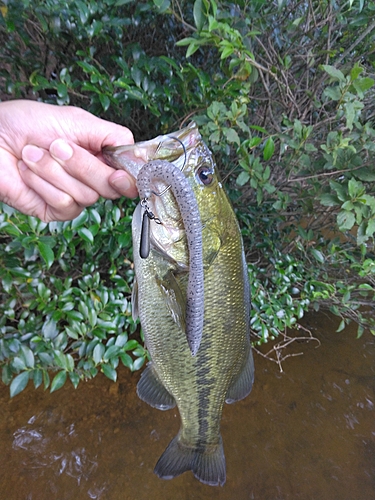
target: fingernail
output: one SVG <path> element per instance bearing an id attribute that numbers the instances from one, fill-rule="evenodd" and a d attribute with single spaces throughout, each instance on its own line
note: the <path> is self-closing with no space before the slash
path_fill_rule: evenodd
<path id="1" fill-rule="evenodd" d="M 18 169 L 22 171 L 26 171 L 28 168 L 26 164 L 21 160 L 19 161 L 18 162 Z"/>
<path id="2" fill-rule="evenodd" d="M 52 156 L 59 160 L 65 161 L 70 159 L 73 155 L 73 149 L 68 143 L 61 139 L 58 139 L 51 143 L 50 148 L 51 149 L 49 149 Z"/>
<path id="3" fill-rule="evenodd" d="M 44 154 L 43 150 L 36 146 L 32 145 L 27 145 L 23 148 L 22 153 L 22 157 L 24 161 L 36 162 L 40 161 Z"/>
<path id="4" fill-rule="evenodd" d="M 132 184 L 128 176 L 125 172 L 118 171 L 114 177 L 113 175 L 110 181 L 110 182 L 115 188 L 115 189 L 121 193 L 126 192 L 131 188 Z"/>

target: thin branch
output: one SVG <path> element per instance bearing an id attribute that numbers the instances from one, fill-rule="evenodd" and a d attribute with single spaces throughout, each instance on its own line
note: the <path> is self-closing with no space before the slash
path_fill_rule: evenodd
<path id="1" fill-rule="evenodd" d="M 342 60 L 347 56 L 351 54 L 351 53 L 354 49 L 371 31 L 375 29 L 375 21 L 373 21 L 367 28 L 366 30 L 361 33 L 361 34 L 351 46 L 339 56 L 339 59 Z"/>

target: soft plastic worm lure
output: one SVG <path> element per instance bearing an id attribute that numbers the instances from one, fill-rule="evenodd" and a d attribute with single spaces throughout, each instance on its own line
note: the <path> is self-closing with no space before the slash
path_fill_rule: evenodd
<path id="1" fill-rule="evenodd" d="M 198 205 L 193 191 L 183 172 L 177 167 L 168 161 L 156 160 L 143 165 L 137 177 L 137 186 L 141 200 L 146 204 L 152 195 L 159 195 L 152 190 L 152 186 L 155 180 L 160 180 L 169 185 L 178 205 L 184 225 L 189 253 L 189 273 L 187 291 L 186 316 L 186 334 L 188 343 L 193 357 L 197 353 L 202 337 L 204 310 L 204 279 L 202 245 L 202 227 Z M 146 211 L 143 217 L 143 223 L 147 226 L 142 229 L 142 233 L 148 233 L 149 219 L 155 218 L 151 212 L 151 218 Z M 142 252 L 146 254 L 149 243 L 149 236 L 145 234 L 143 236 L 146 240 L 141 241 Z"/>

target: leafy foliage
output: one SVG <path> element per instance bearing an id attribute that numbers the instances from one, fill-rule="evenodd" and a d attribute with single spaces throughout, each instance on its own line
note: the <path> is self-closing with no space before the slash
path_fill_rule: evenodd
<path id="1" fill-rule="evenodd" d="M 208 0 L 147 0 L 141 3 L 130 0 L 65 1 L 59 0 L 9 0 L 0 6 L 0 90 L 2 99 L 26 97 L 64 105 L 77 105 L 103 117 L 129 126 L 140 141 L 171 130 L 194 118 L 215 155 L 243 229 L 253 296 L 252 329 L 259 344 L 276 337 L 287 328 L 296 327 L 307 309 L 328 308 L 341 318 L 340 331 L 351 319 L 358 322 L 358 336 L 367 328 L 375 332 L 371 308 L 375 293 L 375 259 L 373 248 L 375 230 L 374 153 L 374 27 L 375 1 L 352 0 L 346 3 L 324 1 L 271 3 L 265 0 L 231 2 Z M 104 200 L 85 211 L 73 222 L 45 224 L 3 206 L 0 215 L 1 304 L 0 337 L 0 362 L 3 366 L 3 381 L 9 385 L 13 396 L 25 388 L 29 380 L 57 391 L 69 377 L 75 387 L 82 378 L 95 376 L 99 370 L 114 381 L 119 361 L 134 371 L 142 366 L 147 356 L 130 313 L 129 298 L 132 277 L 130 220 L 134 205 L 124 200 L 115 204 Z"/>

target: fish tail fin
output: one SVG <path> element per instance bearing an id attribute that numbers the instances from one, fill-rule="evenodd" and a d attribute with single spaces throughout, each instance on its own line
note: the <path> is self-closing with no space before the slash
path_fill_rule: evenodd
<path id="1" fill-rule="evenodd" d="M 196 449 L 187 447 L 179 442 L 177 435 L 170 443 L 156 464 L 154 471 L 156 475 L 163 479 L 171 479 L 181 474 L 186 471 L 192 470 L 195 477 L 200 481 L 205 484 L 213 486 L 224 485 L 226 478 L 226 467 L 225 458 L 221 436 L 219 444 L 210 446 L 206 449 Z"/>

